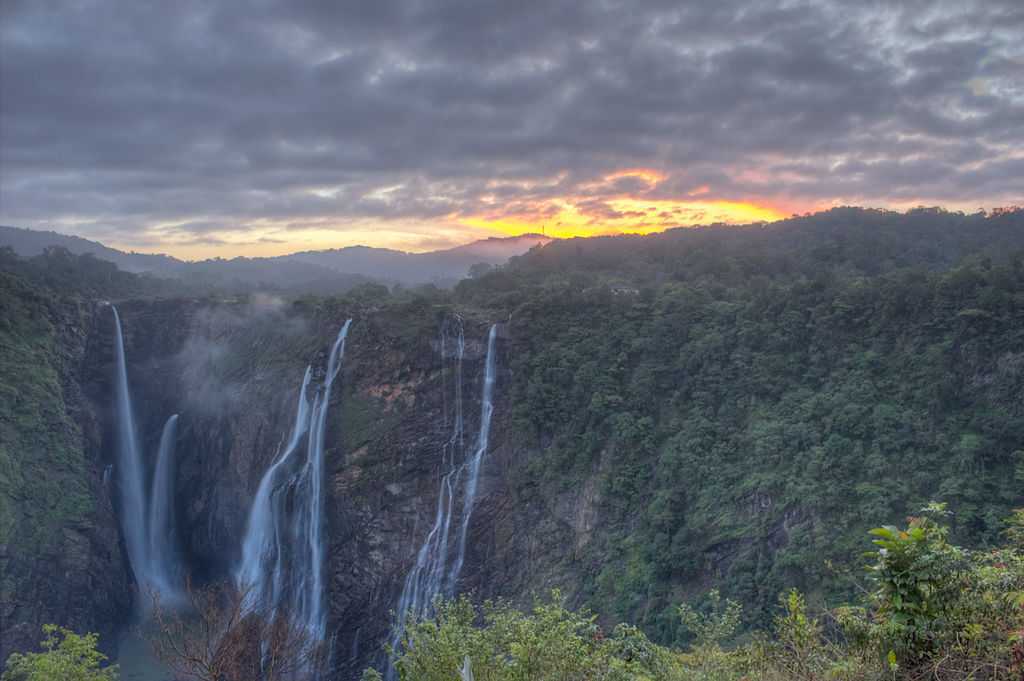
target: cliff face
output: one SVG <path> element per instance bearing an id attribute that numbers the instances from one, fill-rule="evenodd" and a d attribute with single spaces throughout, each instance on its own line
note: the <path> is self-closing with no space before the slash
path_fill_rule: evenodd
<path id="1" fill-rule="evenodd" d="M 450 373 L 441 360 L 436 338 L 445 311 L 415 311 L 409 317 L 375 313 L 371 310 L 292 305 L 268 299 L 252 302 L 211 304 L 185 300 L 122 303 L 118 306 L 123 325 L 129 377 L 140 444 L 151 467 L 162 425 L 170 414 L 178 413 L 176 507 L 182 550 L 196 579 L 228 579 L 237 563 L 251 501 L 262 476 L 291 430 L 304 369 L 312 365 L 315 377 L 324 371 L 327 349 L 346 317 L 355 317 L 339 384 L 329 412 L 326 457 L 330 485 L 327 498 L 329 598 L 329 617 L 341 678 L 356 675 L 368 664 L 378 660 L 403 581 L 434 515 L 442 443 L 448 436 L 445 419 L 450 417 Z M 100 421 L 97 449 L 100 468 L 116 458 L 109 378 L 113 373 L 112 325 L 97 324 L 91 336 L 89 396 Z M 485 463 L 482 490 L 463 572 L 467 588 L 475 582 L 488 534 L 480 532 L 502 492 L 493 471 L 503 456 L 505 368 L 500 360 L 492 452 Z M 463 386 L 467 441 L 476 439 L 488 319 L 467 323 Z M 126 609 L 109 617 L 113 624 L 124 622 Z M 117 587 L 124 602 L 127 584 Z"/>
<path id="2" fill-rule="evenodd" d="M 126 619 L 130 601 L 129 576 L 122 558 L 117 520 L 111 501 L 109 476 L 105 476 L 104 431 L 108 419 L 105 403 L 92 397 L 109 391 L 111 372 L 103 372 L 101 357 L 108 353 L 110 335 L 102 329 L 108 308 L 75 302 L 35 300 L 25 291 L 29 310 L 6 309 L 3 350 L 3 400 L 0 492 L 0 663 L 12 652 L 30 649 L 38 643 L 43 623 L 57 623 L 79 630 L 99 631 L 108 644 L 117 626 Z"/>
<path id="3" fill-rule="evenodd" d="M 338 678 L 356 678 L 367 665 L 383 665 L 382 644 L 387 641 L 402 585 L 433 522 L 443 464 L 441 453 L 454 417 L 454 371 L 441 355 L 437 332 L 449 310 L 407 310 L 395 312 L 296 305 L 258 299 L 254 302 L 130 301 L 118 305 L 123 327 L 128 375 L 140 445 L 151 469 L 162 425 L 172 413 L 178 413 L 176 509 L 182 551 L 195 579 L 228 579 L 237 563 L 251 501 L 261 478 L 290 431 L 305 366 L 322 373 L 331 340 L 347 316 L 355 317 L 339 384 L 329 413 L 326 458 L 330 484 L 327 491 L 329 621 Z M 61 527 L 61 541 L 42 552 L 6 550 L 6 574 L 14 587 L 5 608 L 4 654 L 30 647 L 37 639 L 38 625 L 50 621 L 103 634 L 105 639 L 127 623 L 137 600 L 115 512 L 116 423 L 113 407 L 114 329 L 110 307 L 99 303 L 55 324 L 67 421 L 81 429 L 74 443 L 82 457 L 95 509 L 85 518 Z M 549 586 L 572 586 L 564 561 L 553 559 L 551 546 L 583 546 L 595 523 L 595 485 L 587 484 L 541 504 L 523 504 L 514 488 L 518 470 L 536 454 L 518 445 L 510 434 L 510 357 L 516 343 L 514 326 L 503 323 L 497 342 L 497 379 L 489 450 L 484 460 L 458 589 L 484 597 L 524 598 Z M 462 386 L 466 449 L 471 454 L 478 436 L 486 341 L 491 318 L 466 319 Z"/>
<path id="4" fill-rule="evenodd" d="M 387 639 L 403 583 L 434 519 L 442 466 L 441 448 L 449 436 L 455 406 L 452 364 L 442 359 L 437 333 L 448 310 L 381 311 L 281 304 L 268 300 L 242 304 L 172 301 L 120 304 L 129 376 L 142 448 L 148 458 L 154 456 L 161 426 L 171 413 L 179 413 L 177 497 L 181 547 L 197 579 L 228 579 L 237 563 L 251 501 L 261 478 L 290 431 L 305 366 L 322 373 L 331 341 L 346 318 L 354 318 L 339 385 L 329 412 L 327 437 L 328 615 L 338 678 L 356 678 L 368 664 L 383 664 L 382 645 Z M 510 436 L 509 357 L 515 347 L 515 326 L 503 324 L 497 342 L 497 377 L 490 445 L 484 461 L 458 589 L 486 597 L 503 596 L 521 600 L 549 586 L 572 587 L 572 573 L 551 546 L 583 546 L 595 522 L 595 485 L 569 490 L 544 504 L 524 504 L 516 496 L 517 471 L 534 455 Z M 462 393 L 467 451 L 472 452 L 478 435 L 487 333 L 492 319 L 466 319 Z M 97 326 L 93 342 L 93 402 L 101 416 L 100 463 L 114 460 L 113 419 L 103 403 L 112 394 L 99 378 L 113 375 L 110 330 Z M 113 623 L 125 621 L 122 613 L 110 613 Z"/>

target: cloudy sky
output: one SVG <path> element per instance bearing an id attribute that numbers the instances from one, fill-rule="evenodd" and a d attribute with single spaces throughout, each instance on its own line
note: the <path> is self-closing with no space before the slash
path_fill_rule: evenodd
<path id="1" fill-rule="evenodd" d="M 545 230 L 553 235 L 640 231 L 712 221 L 750 222 L 844 203 L 899 208 L 925 204 L 971 211 L 1021 201 L 1024 196 L 1024 3 L 1014 0 L 788 2 L 545 0 L 271 0 L 204 2 L 188 0 L 2 0 L 0 12 L 0 224 L 56 229 L 139 250 L 161 250 L 188 257 L 268 254 L 361 243 L 425 251 L 485 236 Z"/>

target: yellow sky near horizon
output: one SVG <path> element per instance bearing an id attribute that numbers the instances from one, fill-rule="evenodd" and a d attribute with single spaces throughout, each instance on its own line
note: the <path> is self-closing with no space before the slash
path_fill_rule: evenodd
<path id="1" fill-rule="evenodd" d="M 569 195 L 545 195 L 546 190 L 560 181 L 561 177 L 514 186 L 533 198 L 501 199 L 497 194 L 481 196 L 473 209 L 436 218 L 348 219 L 317 216 L 304 221 L 260 219 L 199 233 L 189 232 L 188 223 L 150 225 L 141 233 L 96 236 L 107 245 L 124 250 L 163 253 L 188 260 L 222 257 L 272 257 L 301 251 L 338 248 L 361 245 L 415 252 L 424 252 L 453 247 L 481 239 L 539 233 L 556 238 L 586 237 L 619 234 L 648 234 L 672 228 L 713 224 L 745 224 L 777 221 L 793 215 L 851 203 L 839 200 L 814 205 L 755 198 L 740 200 L 718 196 L 709 186 L 694 187 L 673 195 L 662 190 L 668 177 L 656 169 L 630 167 L 575 186 Z M 920 203 L 906 202 L 890 208 L 905 209 Z M 68 224 L 66 229 L 75 234 L 75 224 Z"/>
<path id="2" fill-rule="evenodd" d="M 614 234 L 647 234 L 671 228 L 719 223 L 738 224 L 773 221 L 787 217 L 792 211 L 760 200 L 741 201 L 716 198 L 708 186 L 696 187 L 677 199 L 651 195 L 666 178 L 664 174 L 648 167 L 619 170 L 575 187 L 571 195 L 503 201 L 494 196 L 483 196 L 473 212 L 454 212 L 436 219 L 336 220 L 323 216 L 299 223 L 257 219 L 237 228 L 227 227 L 205 233 L 192 233 L 182 224 L 151 225 L 137 241 L 104 240 L 110 246 L 130 250 L 160 252 L 190 260 L 218 257 L 267 257 L 302 251 L 362 245 L 417 252 L 448 248 L 490 237 L 506 237 L 539 232 L 555 238 L 587 237 Z M 528 191 L 542 192 L 542 183 L 520 185 Z"/>
<path id="3" fill-rule="evenodd" d="M 648 234 L 676 227 L 705 225 L 718 223 L 739 224 L 774 221 L 785 218 L 788 214 L 768 206 L 759 206 L 753 203 L 722 201 L 681 201 L 620 198 L 603 202 L 609 211 L 604 217 L 591 215 L 570 202 L 553 202 L 550 206 L 556 209 L 553 213 L 527 214 L 504 216 L 476 216 L 459 218 L 460 224 L 498 232 L 507 237 L 532 232 L 542 232 L 551 237 L 564 238 L 613 234 Z"/>
<path id="4" fill-rule="evenodd" d="M 546 206 L 548 212 L 501 215 L 494 213 L 464 216 L 454 215 L 436 222 L 400 227 L 387 223 L 332 229 L 328 226 L 286 230 L 272 224 L 248 228 L 243 231 L 225 231 L 208 240 L 176 234 L 161 235 L 159 229 L 151 231 L 147 243 L 109 238 L 98 238 L 106 245 L 126 251 L 162 253 L 186 260 L 196 260 L 219 257 L 270 257 L 308 250 L 330 249 L 361 245 L 415 252 L 424 252 L 449 248 L 489 237 L 509 237 L 532 233 L 542 233 L 555 238 L 586 237 L 619 234 L 648 234 L 672 228 L 720 223 L 737 224 L 774 221 L 790 215 L 770 207 L 738 202 L 686 202 L 615 199 L 607 202 L 608 208 L 618 214 L 607 217 L 594 216 L 572 204 L 559 201 Z"/>

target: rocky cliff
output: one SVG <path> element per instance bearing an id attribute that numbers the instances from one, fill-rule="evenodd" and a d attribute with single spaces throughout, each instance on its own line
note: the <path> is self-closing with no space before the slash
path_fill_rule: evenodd
<path id="1" fill-rule="evenodd" d="M 379 311 L 320 302 L 307 305 L 259 297 L 248 301 L 126 301 L 118 304 L 123 327 L 129 378 L 141 448 L 149 460 L 155 453 L 161 427 L 170 413 L 179 413 L 177 503 L 181 548 L 197 580 L 229 579 L 237 561 L 250 502 L 262 475 L 288 434 L 305 365 L 322 372 L 329 343 L 346 317 L 355 318 L 338 391 L 329 412 L 326 457 L 331 483 L 328 493 L 329 570 L 329 614 L 339 678 L 351 677 L 381 657 L 400 589 L 435 511 L 441 446 L 448 435 L 450 372 L 444 367 L 437 345 L 437 331 L 449 309 Z M 54 608 L 36 613 L 38 621 L 56 621 L 106 633 L 126 624 L 139 596 L 132 588 L 113 513 L 112 475 L 103 487 L 103 471 L 115 464 L 115 424 L 112 410 L 113 326 L 110 308 L 97 303 L 83 315 L 87 323 L 70 347 L 80 347 L 66 384 L 84 406 L 68 416 L 91 426 L 91 440 L 82 446 L 97 482 L 96 494 L 109 547 L 88 546 L 69 556 L 68 573 L 86 579 L 80 566 L 106 557 L 105 575 L 117 574 L 117 581 L 66 582 L 65 589 L 89 595 L 78 619 Z M 482 580 L 486 566 L 495 555 L 499 521 L 512 505 L 503 474 L 511 462 L 507 439 L 507 366 L 500 356 L 494 433 L 483 471 L 481 497 L 471 529 L 461 587 L 485 594 L 508 593 L 508 580 Z M 467 320 L 463 391 L 467 438 L 473 438 L 478 427 L 483 358 L 490 318 Z M 19 563 L 8 570 L 46 592 L 47 585 Z M 36 623 L 18 609 L 9 618 L 28 628 Z M 34 637 L 34 631 L 11 641 L 11 649 L 24 648 Z M 512 341 L 507 325 L 498 344 L 504 356 Z M 515 575 L 518 583 L 528 578 L 528 571 Z"/>
<path id="2" fill-rule="evenodd" d="M 246 301 L 127 301 L 119 304 L 140 443 L 147 457 L 154 456 L 162 424 L 171 413 L 179 413 L 177 501 L 181 547 L 196 580 L 228 579 L 237 562 L 249 505 L 262 475 L 289 432 L 305 365 L 322 372 L 330 342 L 346 317 L 354 319 L 340 384 L 329 413 L 326 459 L 331 482 L 327 501 L 329 594 L 329 621 L 338 678 L 354 678 L 369 664 L 383 664 L 382 645 L 387 639 L 401 587 L 434 516 L 442 464 L 440 454 L 452 415 L 452 370 L 441 360 L 437 332 L 450 309 L 387 309 L 258 299 Z M 466 562 L 458 588 L 486 597 L 528 598 L 535 590 L 572 584 L 569 574 L 552 570 L 551 546 L 582 546 L 594 522 L 594 484 L 569 492 L 546 514 L 543 506 L 521 507 L 511 481 L 529 454 L 510 436 L 509 357 L 515 347 L 515 325 L 502 324 L 498 342 L 498 374 L 491 444 L 484 461 L 479 499 L 470 528 Z M 80 391 L 94 432 L 87 451 L 94 471 L 107 546 L 91 545 L 70 556 L 77 579 L 87 578 L 77 566 L 107 558 L 104 573 L 119 579 L 65 584 L 65 589 L 87 594 L 79 620 L 57 610 L 40 611 L 35 620 L 69 622 L 82 628 L 109 632 L 128 621 L 134 596 L 113 517 L 111 486 L 101 487 L 102 470 L 116 464 L 111 381 L 113 374 L 113 327 L 108 306 L 95 305 L 86 316 L 89 325 L 80 332 L 79 373 L 69 377 L 69 389 Z M 492 319 L 480 314 L 467 317 L 463 388 L 466 438 L 476 438 L 487 332 Z M 30 636 L 12 642 L 15 649 L 33 640 Z M 11 618 L 29 622 L 19 609 Z"/>
<path id="3" fill-rule="evenodd" d="M 39 640 L 42 624 L 54 622 L 80 630 L 100 631 L 108 643 L 117 627 L 126 620 L 130 602 L 129 575 L 122 555 L 117 521 L 111 499 L 104 444 L 109 417 L 106 401 L 93 399 L 97 394 L 109 394 L 111 373 L 98 370 L 108 352 L 104 334 L 98 327 L 104 308 L 100 305 L 35 297 L 30 290 L 18 288 L 23 305 L 3 310 L 0 380 L 3 392 L 0 408 L 0 620 L 0 661 L 12 652 L 30 648 Z"/>

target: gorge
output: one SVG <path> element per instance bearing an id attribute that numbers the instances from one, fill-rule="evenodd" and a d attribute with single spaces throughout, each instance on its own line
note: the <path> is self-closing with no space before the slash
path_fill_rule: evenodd
<path id="1" fill-rule="evenodd" d="M 557 242 L 451 289 L 359 287 L 338 296 L 282 296 L 272 291 L 201 296 L 154 294 L 152 281 L 73 256 L 57 268 L 54 254 L 3 261 L 0 485 L 1 657 L 37 642 L 39 625 L 52 621 L 113 640 L 145 603 L 147 586 L 171 599 L 184 580 L 249 586 L 253 609 L 285 608 L 331 646 L 331 679 L 357 679 L 368 665 L 388 674 L 384 645 L 396 645 L 408 615 L 428 616 L 433 598 L 461 594 L 520 603 L 558 587 L 571 604 L 593 607 L 604 626 L 631 621 L 662 642 L 683 640 L 675 608 L 715 587 L 746 605 L 746 627 L 771 619 L 778 592 L 793 583 L 821 602 L 840 602 L 852 588 L 825 565 L 859 555 L 868 526 L 898 520 L 934 498 L 950 503 L 956 536 L 977 547 L 996 540 L 1009 509 L 1022 504 L 1024 351 L 1024 283 L 1022 218 L 836 211 L 762 227 L 683 230 L 650 237 Z"/>

